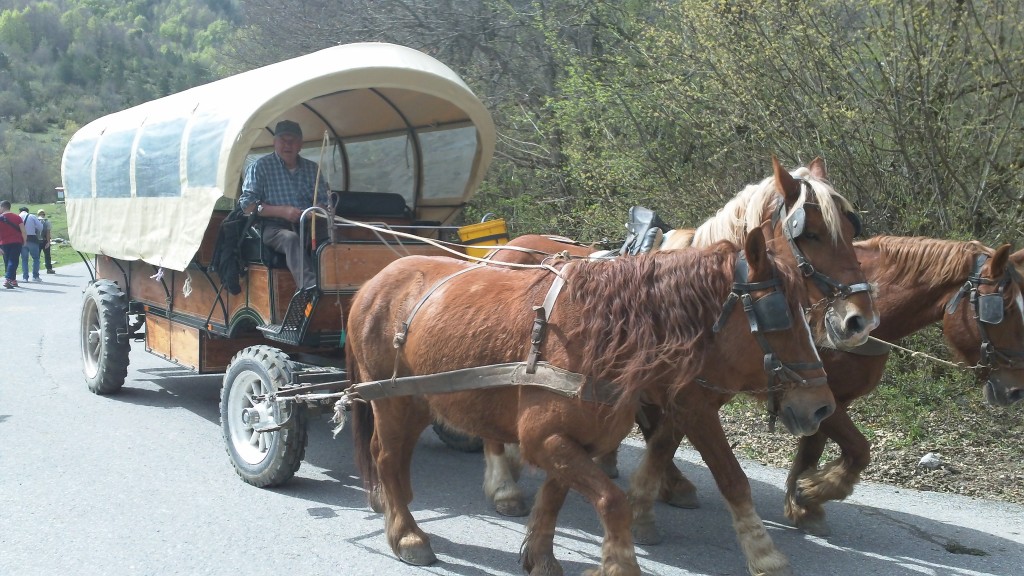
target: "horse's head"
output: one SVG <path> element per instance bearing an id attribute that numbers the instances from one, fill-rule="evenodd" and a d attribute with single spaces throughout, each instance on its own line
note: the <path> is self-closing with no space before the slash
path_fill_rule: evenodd
<path id="1" fill-rule="evenodd" d="M 750 367 L 750 382 L 767 382 L 767 386 L 743 391 L 767 398 L 770 413 L 781 420 L 789 432 L 795 435 L 810 435 L 816 432 L 821 421 L 835 410 L 835 402 L 803 311 L 806 293 L 795 269 L 777 265 L 769 254 L 764 236 L 760 229 L 754 229 L 747 235 L 743 258 L 738 257 L 734 270 L 732 290 L 715 328 L 721 338 L 722 327 L 732 322 L 734 338 L 744 338 L 731 348 L 749 349 L 755 345 L 763 352 L 763 365 Z M 758 367 L 763 371 L 758 379 Z"/>
<path id="2" fill-rule="evenodd" d="M 834 191 L 828 182 L 823 159 L 817 158 L 807 167 L 799 169 L 792 174 L 783 169 L 778 160 L 773 157 L 775 198 L 771 218 L 763 220 L 763 227 L 771 226 L 766 232 L 773 243 L 789 247 L 778 250 L 781 259 L 797 266 L 805 277 L 810 303 L 810 324 L 815 327 L 815 340 L 820 346 L 847 349 L 862 345 L 879 322 L 872 298 L 872 289 L 860 268 L 853 246 L 854 237 L 860 233 L 860 220 L 847 200 Z"/>
<path id="3" fill-rule="evenodd" d="M 992 405 L 1008 405 L 1024 399 L 1024 298 L 1022 294 L 1024 282 L 1010 257 L 1010 244 L 1005 244 L 990 254 L 976 255 L 968 280 L 947 305 L 943 321 L 943 333 L 955 353 L 965 361 L 977 367 L 979 379 L 983 381 L 986 400 Z"/>

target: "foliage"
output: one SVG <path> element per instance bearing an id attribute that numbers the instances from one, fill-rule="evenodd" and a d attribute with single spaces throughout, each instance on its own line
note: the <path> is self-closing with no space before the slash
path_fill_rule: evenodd
<path id="1" fill-rule="evenodd" d="M 232 2 L 223 0 L 196 2 L 188 0 L 134 0 L 125 2 L 108 0 L 58 0 L 39 2 L 0 0 L 0 196 L 19 202 L 40 202 L 52 198 L 53 188 L 60 183 L 60 161 L 69 128 L 80 126 L 102 115 L 213 80 L 216 76 L 215 54 L 228 39 L 240 15 Z"/>

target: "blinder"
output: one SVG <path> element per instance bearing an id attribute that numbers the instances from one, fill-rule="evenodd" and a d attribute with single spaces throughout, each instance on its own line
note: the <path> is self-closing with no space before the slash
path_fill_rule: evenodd
<path id="1" fill-rule="evenodd" d="M 978 365 L 990 371 L 998 369 L 1004 365 L 1011 368 L 1016 367 L 1024 357 L 1024 351 L 1001 349 L 992 343 L 985 325 L 999 325 L 1005 318 L 1004 291 L 1010 283 L 1021 280 L 1012 265 L 1007 268 L 1003 278 L 996 280 L 982 277 L 981 270 L 990 257 L 985 254 L 978 254 L 975 259 L 973 269 L 966 282 L 945 307 L 948 314 L 954 313 L 960 301 L 965 295 L 969 295 L 969 301 L 974 306 L 975 318 L 981 340 L 981 357 Z M 997 286 L 997 291 L 989 294 L 979 294 L 979 287 L 984 284 Z M 997 360 L 993 366 L 993 359 Z"/>
<path id="2" fill-rule="evenodd" d="M 1004 301 L 1001 291 L 996 293 L 980 295 L 977 297 L 976 306 L 979 321 L 989 324 L 996 325 L 1000 324 L 1003 320 L 1004 316 Z"/>
<path id="3" fill-rule="evenodd" d="M 752 283 L 748 282 L 749 268 L 744 254 L 741 250 L 735 262 L 733 288 L 713 329 L 717 333 L 725 322 L 736 302 L 741 300 L 747 313 L 751 331 L 756 333 L 789 330 L 792 326 L 792 319 L 787 299 L 783 292 L 775 290 L 755 300 L 750 296 L 752 291 L 770 288 L 781 284 L 780 280 L 773 278 L 767 281 Z"/>

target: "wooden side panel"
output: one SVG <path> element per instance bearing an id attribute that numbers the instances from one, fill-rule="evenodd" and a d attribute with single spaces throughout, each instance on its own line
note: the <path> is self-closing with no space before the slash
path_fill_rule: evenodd
<path id="1" fill-rule="evenodd" d="M 323 290 L 343 290 L 354 291 L 392 262 L 405 255 L 450 255 L 446 252 L 431 245 L 405 245 L 394 250 L 386 246 L 378 244 L 336 244 L 327 247 L 321 254 L 321 285 Z"/>
<path id="2" fill-rule="evenodd" d="M 202 333 L 200 351 L 202 358 L 202 364 L 200 371 L 206 373 L 214 373 L 225 372 L 232 357 L 238 352 L 246 347 L 261 344 L 267 344 L 266 340 L 260 337 L 223 339 L 213 337 Z"/>
<path id="3" fill-rule="evenodd" d="M 147 315 L 146 320 L 146 350 L 175 363 L 199 371 L 200 335 L 199 330 L 168 321 L 168 319 Z"/>
<path id="4" fill-rule="evenodd" d="M 171 359 L 170 320 L 149 315 L 146 317 L 145 330 L 145 346 L 147 351 L 161 357 L 167 359 Z"/>

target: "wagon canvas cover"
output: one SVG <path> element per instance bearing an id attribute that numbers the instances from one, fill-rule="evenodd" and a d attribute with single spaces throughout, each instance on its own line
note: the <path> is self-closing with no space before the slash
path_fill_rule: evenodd
<path id="1" fill-rule="evenodd" d="M 128 260 L 141 260 L 173 270 L 185 270 L 198 249 L 218 199 L 237 199 L 246 162 L 253 160 L 253 153 L 272 151 L 272 129 L 281 118 L 300 123 L 305 141 L 303 155 L 319 161 L 332 189 L 400 193 L 418 218 L 449 224 L 483 179 L 494 149 L 494 127 L 490 114 L 464 82 L 450 68 L 417 50 L 385 43 L 360 43 L 333 47 L 230 77 L 99 118 L 78 131 L 65 148 L 62 165 L 70 238 L 76 250 Z"/>

